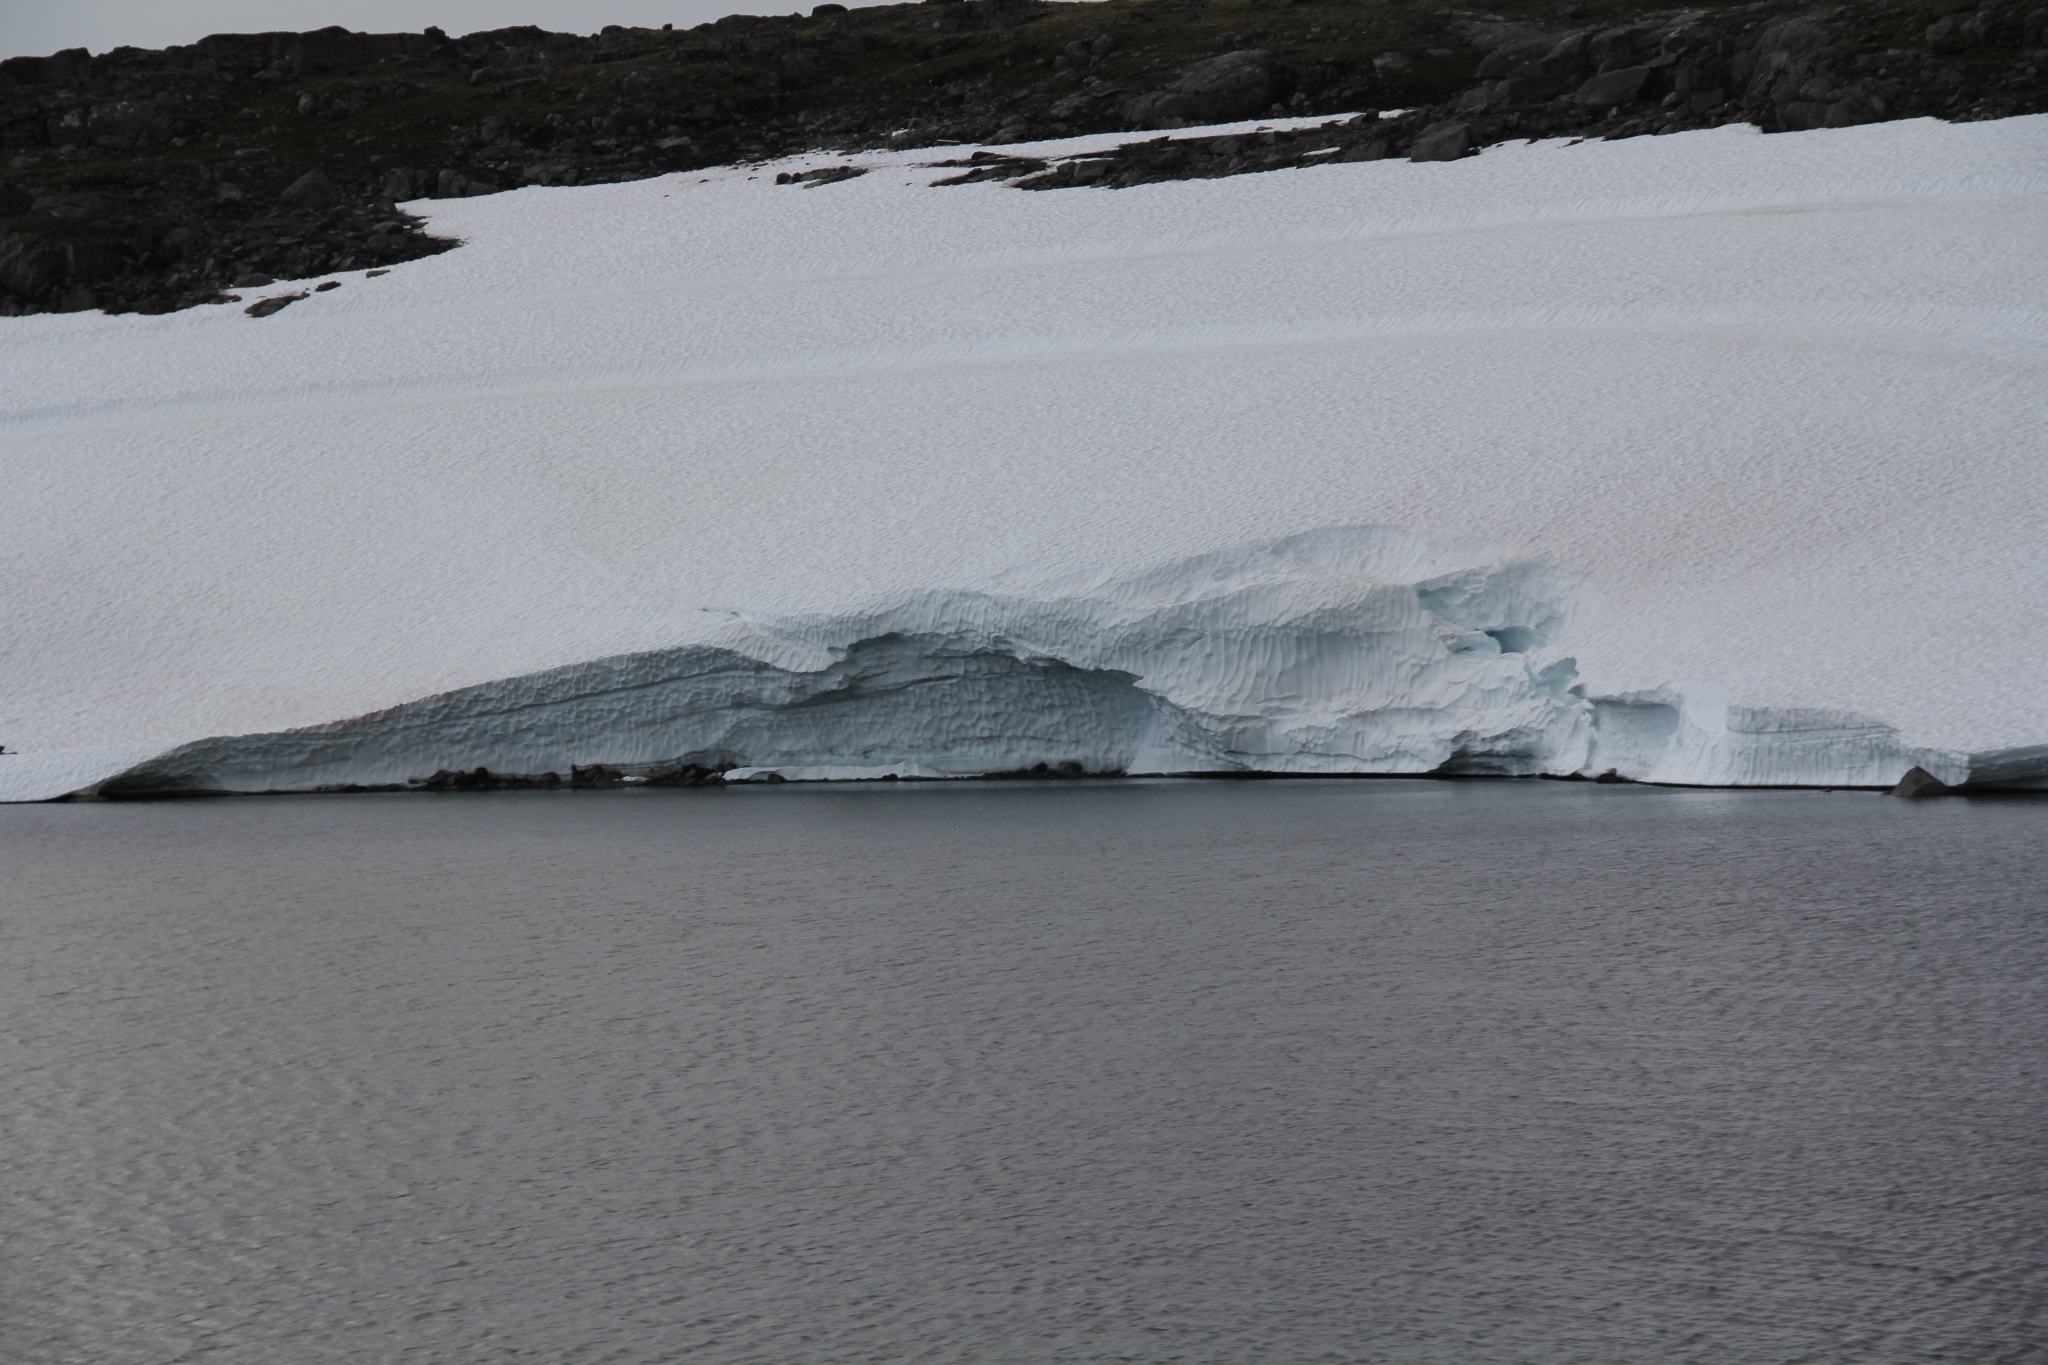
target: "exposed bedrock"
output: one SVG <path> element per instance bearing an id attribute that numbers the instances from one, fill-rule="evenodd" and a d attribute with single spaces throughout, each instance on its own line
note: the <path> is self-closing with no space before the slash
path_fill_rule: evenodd
<path id="1" fill-rule="evenodd" d="M 96 309 L 159 312 L 223 299 L 241 277 L 297 279 L 400 262 L 451 248 L 399 205 L 542 185 L 596 184 L 821 150 L 1017 143 L 1084 133 L 1177 130 L 1221 121 L 1400 109 L 1397 118 L 1340 120 L 1310 131 L 1137 142 L 1108 157 L 967 174 L 1032 188 L 1109 187 L 1387 157 L 1451 162 L 1502 139 L 1561 136 L 1614 138 L 1744 122 L 1777 132 L 1922 116 L 1977 120 L 2048 109 L 2048 5 L 2000 0 L 1944 14 L 1898 0 L 1852 9 L 1771 0 L 1710 11 L 1511 3 L 1489 12 L 1343 0 L 1295 0 L 1284 9 L 1134 0 L 1079 4 L 968 0 L 765 17 L 735 15 L 685 31 L 610 28 L 588 37 L 521 27 L 465 35 L 319 32 L 224 35 L 161 51 L 68 52 L 0 61 L 0 314 Z"/>

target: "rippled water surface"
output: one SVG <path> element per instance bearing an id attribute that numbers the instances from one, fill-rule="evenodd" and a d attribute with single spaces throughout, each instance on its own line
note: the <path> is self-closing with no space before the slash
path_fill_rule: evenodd
<path id="1" fill-rule="evenodd" d="M 0 808 L 0 1359 L 15 1362 L 1179 1361 L 1618 1362 L 2039 1361 L 2048 1355 L 2048 802 L 1907 802 L 1852 794 L 1687 792 L 1540 783 L 1276 782 L 740 789 Z"/>

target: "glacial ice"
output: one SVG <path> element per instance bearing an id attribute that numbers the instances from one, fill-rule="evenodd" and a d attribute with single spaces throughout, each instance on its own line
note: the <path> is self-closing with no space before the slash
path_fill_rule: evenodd
<path id="1" fill-rule="evenodd" d="M 802 193 L 772 184 L 779 165 L 417 205 L 466 246 L 250 319 L 235 307 L 157 317 L 45 316 L 0 326 L 0 485 L 9 490 L 0 589 L 0 801 L 99 788 L 265 790 L 410 781 L 446 767 L 519 773 L 700 763 L 793 776 L 949 775 L 1075 763 L 1091 771 L 1579 773 L 1700 784 L 1886 785 L 1916 763 L 1950 782 L 2048 785 L 2048 561 L 2039 540 L 2048 494 L 2048 118 L 1952 125 L 1916 121 L 1767 137 L 1739 128 L 1601 144 L 1504 146 L 1455 164 L 1358 163 L 1121 190 L 1022 194 L 997 184 L 931 188 L 960 147 L 860 155 L 871 174 Z M 1084 151 L 1100 137 L 1022 150 Z"/>
<path id="2" fill-rule="evenodd" d="M 1179 560 L 1132 574 L 1049 582 L 1041 593 L 925 591 L 861 613 L 784 618 L 731 616 L 706 643 L 603 659 L 467 688 L 358 718 L 270 734 L 206 739 L 153 758 L 102 783 L 108 792 L 269 791 L 402 783 L 445 769 L 532 776 L 600 765 L 641 777 L 694 766 L 750 778 L 962 777 L 1053 767 L 1092 773 L 1569 774 L 1717 785 L 1878 785 L 1918 764 L 1953 785 L 1973 777 L 1967 756 L 1902 746 L 1892 727 L 1853 715 L 1793 708 L 1732 708 L 1713 686 L 1589 697 L 1560 646 L 1585 585 L 1574 574 L 1536 562 L 1477 563 L 1393 528 L 1338 528 Z"/>

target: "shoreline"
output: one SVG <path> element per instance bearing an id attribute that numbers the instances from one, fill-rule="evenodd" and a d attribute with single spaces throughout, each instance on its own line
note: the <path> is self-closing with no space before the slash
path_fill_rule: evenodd
<path id="1" fill-rule="evenodd" d="M 1101 785 L 1144 782 L 1413 781 L 1453 783 L 1532 782 L 1642 787 L 1678 791 L 1860 793 L 1922 799 L 1934 796 L 2048 798 L 2048 789 L 1987 784 L 1943 785 L 1916 768 L 1897 784 L 1777 784 L 1727 785 L 1649 781 L 1616 775 L 1461 773 L 1437 771 L 1385 773 L 1321 773 L 1256 770 L 1144 773 L 1063 771 L 1048 767 L 981 774 L 838 777 L 787 777 L 777 772 L 728 780 L 722 771 L 700 768 L 693 776 L 628 774 L 619 770 L 627 766 L 595 764 L 576 769 L 568 780 L 557 774 L 501 774 L 482 769 L 467 772 L 439 771 L 430 777 L 389 784 L 342 784 L 299 789 L 240 790 L 173 788 L 74 792 L 34 801 L 0 803 L 26 805 L 170 802 L 198 800 L 356 795 L 473 795 L 520 792 L 646 791 L 780 786 L 831 787 L 892 785 L 997 784 L 1021 786 L 1073 784 Z"/>

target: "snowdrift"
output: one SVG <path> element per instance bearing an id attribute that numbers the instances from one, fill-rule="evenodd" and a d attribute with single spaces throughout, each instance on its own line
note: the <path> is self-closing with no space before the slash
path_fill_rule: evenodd
<path id="1" fill-rule="evenodd" d="M 1917 763 L 1949 782 L 2048 785 L 2048 465 L 2048 118 L 1976 124 L 1897 123 L 1765 138 L 1742 128 L 1602 144 L 1508 146 L 1456 164 L 1365 163 L 1101 192 L 931 186 L 965 147 L 854 157 L 865 175 L 807 187 L 773 181 L 826 160 L 419 206 L 468 245 L 252 318 L 231 306 L 166 317 L 33 317 L 1 327 L 0 454 L 10 492 L 0 690 L 0 800 L 91 790 L 275 790 L 412 781 L 444 768 L 537 774 L 592 764 L 810 777 L 965 775 L 1063 764 L 1089 771 L 1581 773 L 1707 784 L 1885 785 Z"/>

